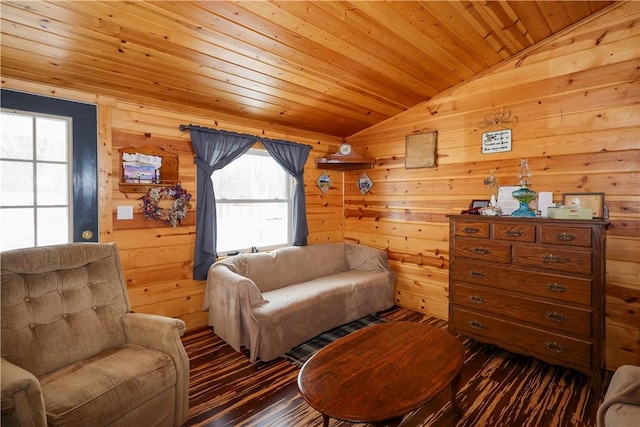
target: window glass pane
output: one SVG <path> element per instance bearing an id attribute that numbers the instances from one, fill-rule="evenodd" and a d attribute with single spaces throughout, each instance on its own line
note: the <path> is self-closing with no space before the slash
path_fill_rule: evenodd
<path id="1" fill-rule="evenodd" d="M 256 154 L 249 152 L 222 169 L 214 172 L 213 177 L 214 188 L 216 199 L 236 199 L 240 198 L 257 200 L 288 199 L 286 180 L 291 178 L 283 168 L 279 166 L 275 160 L 268 155 Z"/>
<path id="2" fill-rule="evenodd" d="M 42 118 L 36 118 L 36 160 L 59 161 L 63 162 L 67 160 L 67 121 L 65 120 L 50 118 Z"/>
<path id="3" fill-rule="evenodd" d="M 291 243 L 291 187 L 293 180 L 287 173 L 265 150 L 251 150 L 222 169 L 215 172 L 212 177 L 216 199 L 217 221 L 216 247 L 220 254 L 235 251 L 246 251 L 255 246 L 260 250 L 284 246 Z"/>
<path id="4" fill-rule="evenodd" d="M 3 249 L 27 247 L 66 243 L 71 240 L 72 219 L 70 209 L 70 182 L 69 143 L 68 132 L 70 120 L 66 118 L 46 117 L 22 113 L 3 111 L 0 115 L 2 127 L 2 160 L 0 160 L 0 186 L 1 190 L 0 205 L 2 213 L 2 235 L 1 240 Z"/>
<path id="5" fill-rule="evenodd" d="M 30 208 L 4 208 L 0 210 L 0 222 L 2 229 L 0 233 L 0 242 L 2 251 L 6 250 L 29 247 L 35 246 L 34 229 L 34 209 Z"/>
<path id="6" fill-rule="evenodd" d="M 69 221 L 66 208 L 39 208 L 37 211 L 37 246 L 42 246 L 69 242 Z"/>
<path id="7" fill-rule="evenodd" d="M 33 126 L 31 117 L 17 114 L 3 112 L 0 116 L 1 118 L 1 132 L 0 157 L 12 159 L 20 159 L 33 160 Z"/>
<path id="8" fill-rule="evenodd" d="M 67 164 L 59 164 L 37 163 L 37 203 L 39 206 L 46 205 L 63 205 L 67 204 Z"/>
<path id="9" fill-rule="evenodd" d="M 234 250 L 248 249 L 254 246 L 261 248 L 271 246 L 284 245 L 288 243 L 289 217 L 288 203 L 283 202 L 275 203 L 218 203 L 217 208 L 217 250 L 222 253 Z"/>
<path id="10" fill-rule="evenodd" d="M 33 163 L 29 162 L 3 161 L 0 164 L 0 168 L 2 199 L 2 206 L 18 206 L 31 205 L 34 203 L 33 194 Z"/>

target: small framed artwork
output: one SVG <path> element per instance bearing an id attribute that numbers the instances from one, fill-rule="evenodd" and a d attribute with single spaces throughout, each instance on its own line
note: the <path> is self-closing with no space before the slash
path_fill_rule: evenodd
<path id="1" fill-rule="evenodd" d="M 565 206 L 571 206 L 584 208 L 592 210 L 594 218 L 604 218 L 605 208 L 604 203 L 605 193 L 563 193 L 562 198 L 562 204 Z"/>
<path id="2" fill-rule="evenodd" d="M 358 179 L 356 183 L 358 188 L 363 196 L 367 194 L 371 189 L 374 184 L 365 172 L 364 172 L 359 179 Z"/>
<path id="3" fill-rule="evenodd" d="M 412 168 L 435 167 L 437 135 L 437 131 L 406 136 L 405 141 L 405 168 Z"/>
<path id="4" fill-rule="evenodd" d="M 322 192 L 324 194 L 326 194 L 329 190 L 332 184 L 331 178 L 324 172 L 317 178 L 316 183 L 319 188 Z"/>

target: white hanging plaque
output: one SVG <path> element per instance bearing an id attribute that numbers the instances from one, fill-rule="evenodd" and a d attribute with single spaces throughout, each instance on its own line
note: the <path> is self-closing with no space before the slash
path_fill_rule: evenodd
<path id="1" fill-rule="evenodd" d="M 482 154 L 504 152 L 511 151 L 512 147 L 512 134 L 511 129 L 503 130 L 483 133 L 482 138 Z"/>

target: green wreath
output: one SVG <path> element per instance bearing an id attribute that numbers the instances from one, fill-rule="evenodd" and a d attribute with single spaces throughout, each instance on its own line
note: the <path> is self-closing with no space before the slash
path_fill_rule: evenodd
<path id="1" fill-rule="evenodd" d="M 175 228 L 180 225 L 182 220 L 186 217 L 187 212 L 191 207 L 190 202 L 192 195 L 184 190 L 179 184 L 173 187 L 154 187 L 150 189 L 146 195 L 141 198 L 143 203 L 142 208 L 144 216 L 148 219 L 161 220 Z M 169 208 L 162 208 L 159 204 L 161 200 L 174 200 Z"/>

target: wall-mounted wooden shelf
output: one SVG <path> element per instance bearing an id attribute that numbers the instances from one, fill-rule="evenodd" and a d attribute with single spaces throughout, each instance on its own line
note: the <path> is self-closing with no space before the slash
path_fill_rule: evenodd
<path id="1" fill-rule="evenodd" d="M 153 147 L 127 147 L 119 150 L 120 169 L 119 190 L 123 193 L 147 193 L 152 187 L 159 187 L 174 186 L 179 183 L 179 158 L 178 154 L 169 152 Z M 123 161 L 123 154 L 130 154 L 134 154 L 138 153 L 148 155 L 162 157 L 162 165 L 159 169 L 160 180 L 147 180 L 125 179 Z"/>
<path id="2" fill-rule="evenodd" d="M 374 167 L 375 159 L 367 158 L 356 156 L 339 156 L 334 155 L 315 159 L 316 169 L 342 170 L 340 171 L 354 170 L 371 169 Z"/>

